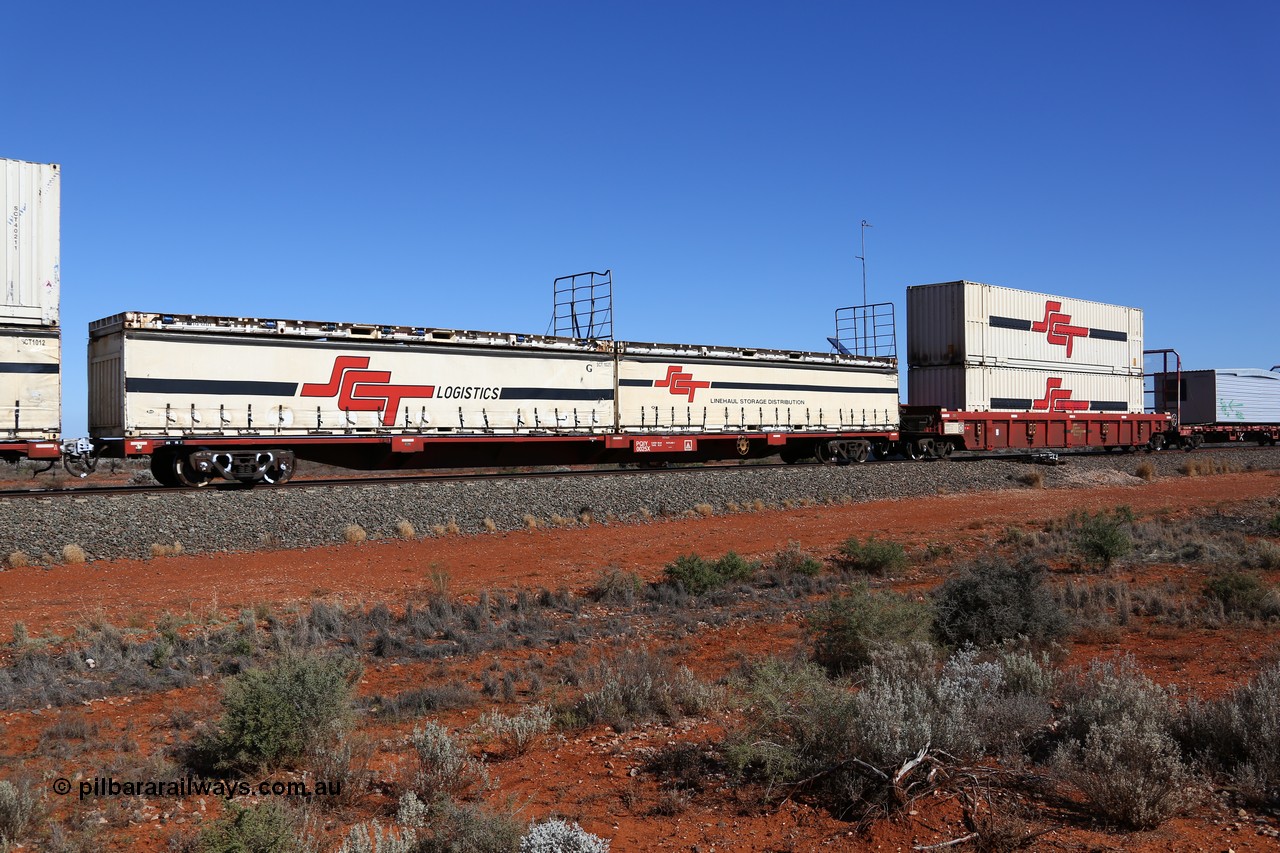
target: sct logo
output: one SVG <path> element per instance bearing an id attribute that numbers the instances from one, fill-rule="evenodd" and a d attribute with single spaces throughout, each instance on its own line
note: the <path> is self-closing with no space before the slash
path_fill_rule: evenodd
<path id="1" fill-rule="evenodd" d="M 1072 354 L 1073 342 L 1076 337 L 1089 337 L 1089 328 L 1070 325 L 1072 315 L 1061 313 L 1062 305 L 1057 301 L 1047 300 L 1045 304 L 1045 312 L 1043 320 L 1032 323 L 1031 331 L 1045 333 L 1047 341 L 1051 344 L 1066 346 L 1066 357 L 1070 358 Z"/>
<path id="2" fill-rule="evenodd" d="M 1032 409 L 1036 411 L 1043 411 L 1064 412 L 1085 410 L 1090 407 L 1087 401 L 1071 399 L 1072 391 L 1061 387 L 1063 383 L 1062 378 L 1047 378 L 1046 383 L 1046 392 L 1044 398 L 1033 401 Z"/>
<path id="3" fill-rule="evenodd" d="M 688 402 L 693 403 L 697 390 L 709 388 L 711 383 L 707 381 L 694 381 L 691 373 L 687 373 L 679 366 L 668 366 L 665 379 L 655 380 L 653 387 L 658 388 L 668 388 L 670 394 L 678 396 L 687 395 Z"/>
<path id="4" fill-rule="evenodd" d="M 383 426 L 393 426 L 402 400 L 410 398 L 433 398 L 435 391 L 434 385 L 396 385 L 390 383 L 391 372 L 368 370 L 369 357 L 339 356 L 335 360 L 329 380 L 326 384 L 308 383 L 303 385 L 301 391 L 302 397 L 337 397 L 338 407 L 345 411 L 381 411 Z"/>

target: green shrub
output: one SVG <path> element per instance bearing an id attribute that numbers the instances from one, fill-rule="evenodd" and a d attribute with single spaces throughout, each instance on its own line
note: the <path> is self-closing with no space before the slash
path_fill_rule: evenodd
<path id="1" fill-rule="evenodd" d="M 732 583 L 750 580 L 757 567 L 734 552 L 729 552 L 717 560 L 710 561 L 696 554 L 681 555 L 665 567 L 665 576 L 668 582 L 679 586 L 689 593 L 695 595 L 700 595 Z"/>
<path id="2" fill-rule="evenodd" d="M 1271 609 L 1273 594 L 1258 576 L 1249 573 L 1235 572 L 1227 572 L 1217 575 L 1205 583 L 1204 592 L 1207 597 L 1220 603 L 1225 613 L 1252 618 L 1266 617 Z"/>
<path id="3" fill-rule="evenodd" d="M 814 661 L 836 674 L 846 673 L 870 663 L 874 651 L 891 646 L 930 641 L 934 612 L 928 603 L 914 601 L 891 591 L 872 593 L 864 583 L 854 587 L 845 595 L 832 596 L 810 619 Z"/>
<path id="4" fill-rule="evenodd" d="M 450 799 L 444 798 L 430 804 L 426 821 L 428 834 L 418 837 L 413 853 L 518 853 L 523 827 L 511 812 L 487 810 L 473 804 L 457 803 Z"/>
<path id="5" fill-rule="evenodd" d="M 1149 679 L 1138 668 L 1131 654 L 1115 662 L 1092 661 L 1087 670 L 1074 669 L 1067 674 L 1059 692 L 1062 703 L 1059 731 L 1062 738 L 1083 744 L 1092 728 L 1113 724 L 1126 716 L 1137 721 L 1144 727 L 1160 731 L 1171 731 L 1180 709 L 1175 689 L 1162 687 Z"/>
<path id="6" fill-rule="evenodd" d="M 1073 515 L 1072 524 L 1074 531 L 1074 543 L 1077 550 L 1086 561 L 1108 568 L 1118 559 L 1130 553 L 1133 548 L 1132 536 L 1127 528 L 1128 522 L 1124 514 L 1109 515 L 1103 511 L 1093 515 L 1086 512 Z"/>
<path id="7" fill-rule="evenodd" d="M 789 542 L 786 548 L 775 553 L 767 563 L 768 568 L 783 574 L 798 574 L 812 577 L 821 573 L 823 569 L 823 563 L 810 554 L 802 550 L 797 542 Z"/>
<path id="8" fill-rule="evenodd" d="M 225 814 L 200 832 L 195 841 L 194 848 L 199 853 L 302 853 L 306 848 L 298 836 L 297 819 L 286 807 L 276 801 L 266 801 L 247 808 L 229 802 Z"/>
<path id="9" fill-rule="evenodd" d="M 627 605 L 633 604 L 645 584 L 637 573 L 613 567 L 609 567 L 601 572 L 591 592 L 591 596 L 594 600 Z"/>
<path id="10" fill-rule="evenodd" d="M 844 571 L 860 573 L 876 576 L 886 576 L 899 572 L 907 567 L 909 561 L 903 546 L 895 542 L 876 540 L 873 536 L 862 542 L 856 537 L 851 537 L 839 546 L 834 560 L 836 567 Z"/>
<path id="11" fill-rule="evenodd" d="M 359 674 L 358 665 L 348 659 L 290 656 L 268 669 L 251 669 L 224 682 L 223 713 L 218 732 L 206 736 L 200 748 L 215 768 L 243 768 L 260 767 L 299 757 L 310 747 L 339 737 L 350 727 L 355 682 Z"/>
<path id="12" fill-rule="evenodd" d="M 957 646 L 967 643 L 984 646 L 1024 636 L 1035 643 L 1046 643 L 1066 634 L 1068 621 L 1063 609 L 1043 582 L 1045 575 L 1045 567 L 1029 562 L 1014 565 L 1004 561 L 994 560 L 975 565 L 962 574 L 947 580 L 933 594 L 936 633 L 942 643 Z"/>
<path id="13" fill-rule="evenodd" d="M 1270 532 L 1280 534 L 1280 513 L 1271 518 L 1267 525 Z"/>

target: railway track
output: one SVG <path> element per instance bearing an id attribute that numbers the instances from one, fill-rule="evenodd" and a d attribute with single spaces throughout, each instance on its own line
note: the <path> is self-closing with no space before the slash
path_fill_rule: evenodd
<path id="1" fill-rule="evenodd" d="M 291 480 L 284 484 L 257 488 L 270 491 L 293 490 L 320 487 L 479 481 L 490 480 L 529 480 L 578 477 L 595 478 L 661 473 L 681 476 L 701 473 L 705 471 L 791 469 L 823 467 L 819 462 L 786 463 L 776 462 L 748 465 L 697 465 L 645 468 L 573 469 L 524 472 L 515 471 L 418 473 L 409 475 L 342 477 L 322 477 Z M 0 489 L 0 500 L 125 495 L 164 495 L 187 494 L 198 490 L 146 485 L 114 485 L 96 486 L 83 485 L 58 488 Z M 969 453 L 944 459 L 909 460 L 898 457 L 874 460 L 864 464 L 880 466 L 980 462 L 993 459 L 1029 463 L 1045 462 L 1047 457 L 1068 461 L 1074 457 L 1114 457 L 1118 459 L 1134 455 L 1097 449 L 1048 453 L 1041 451 L 1022 453 Z M 1196 451 L 1160 451 L 1164 453 L 1248 452 L 1257 449 L 1254 445 L 1223 444 L 1203 446 Z M 242 492 L 252 490 L 251 486 L 233 482 L 217 482 L 206 486 L 201 490 L 221 492 Z"/>

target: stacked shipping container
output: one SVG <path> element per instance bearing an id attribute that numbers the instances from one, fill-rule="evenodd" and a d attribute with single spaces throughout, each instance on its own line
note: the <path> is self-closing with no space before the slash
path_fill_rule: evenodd
<path id="1" fill-rule="evenodd" d="M 908 394 L 910 403 L 962 411 L 1142 412 L 1143 321 L 1140 309 L 1083 301 L 965 281 L 910 287 L 907 291 L 908 353 Z"/>
<path id="2" fill-rule="evenodd" d="M 1280 372 L 1254 369 L 1218 369 L 1182 372 L 1180 386 L 1176 374 L 1157 374 L 1154 383 L 1156 408 L 1161 411 L 1179 412 L 1181 424 L 1196 425 L 1244 426 L 1280 423 Z"/>
<path id="3" fill-rule="evenodd" d="M 58 165 L 0 159 L 0 199 L 4 204 L 5 232 L 0 254 L 0 390 L 0 445 L 59 438 L 60 432 L 60 331 L 59 327 L 60 173 Z"/>

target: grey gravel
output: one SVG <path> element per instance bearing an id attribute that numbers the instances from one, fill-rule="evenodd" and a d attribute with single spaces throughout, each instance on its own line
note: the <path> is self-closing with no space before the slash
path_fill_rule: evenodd
<path id="1" fill-rule="evenodd" d="M 1007 488 L 1029 489 L 1024 480 L 1032 470 L 1043 474 L 1045 488 L 1114 484 L 1143 484 L 1134 473 L 1144 461 L 1152 464 L 1157 477 L 1183 477 L 1179 469 L 1190 459 L 1226 462 L 1240 469 L 1280 469 L 1280 448 L 1231 447 L 1186 454 L 1178 450 L 1152 454 L 1063 455 L 1064 464 L 1053 467 L 999 459 L 912 462 L 890 461 L 854 466 L 742 467 L 617 473 L 613 476 L 487 479 L 478 481 L 297 487 L 279 489 L 175 491 L 167 494 L 91 495 L 0 499 L 0 561 L 14 551 L 23 551 L 36 563 L 57 561 L 65 544 L 79 545 L 91 559 L 152 556 L 152 544 L 180 542 L 185 552 L 215 552 L 342 543 L 346 525 L 359 524 L 373 538 L 395 537 L 400 520 L 408 520 L 420 535 L 431 535 L 433 526 L 455 522 L 464 533 L 484 532 L 487 518 L 500 530 L 524 529 L 529 514 L 547 525 L 554 516 L 575 520 L 588 511 L 597 520 L 647 521 L 647 517 L 678 516 L 703 503 L 722 513 L 731 502 L 746 507 L 758 499 L 773 507 L 805 501 L 865 501 Z"/>

